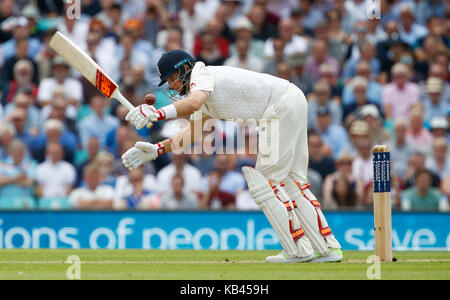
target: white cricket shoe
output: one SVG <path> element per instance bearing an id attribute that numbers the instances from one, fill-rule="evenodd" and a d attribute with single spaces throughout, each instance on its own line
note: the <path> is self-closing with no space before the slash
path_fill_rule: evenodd
<path id="1" fill-rule="evenodd" d="M 313 259 L 309 262 L 313 263 L 330 262 L 340 262 L 343 258 L 343 253 L 341 249 L 337 248 L 333 249 L 330 249 L 330 250 L 327 254 L 322 256 L 320 255 L 316 255 L 316 258 Z"/>
<path id="2" fill-rule="evenodd" d="M 288 254 L 283 250 L 282 252 L 276 255 L 267 257 L 266 260 L 267 263 L 290 263 L 305 262 L 310 261 L 318 256 L 314 252 L 310 255 L 303 257 L 292 256 Z"/>

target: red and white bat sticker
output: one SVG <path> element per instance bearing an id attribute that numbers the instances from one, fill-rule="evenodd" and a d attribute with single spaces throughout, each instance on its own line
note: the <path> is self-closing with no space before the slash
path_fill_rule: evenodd
<path id="1" fill-rule="evenodd" d="M 109 98 L 110 98 L 112 94 L 117 87 L 115 83 L 114 83 L 106 76 L 99 70 L 97 70 L 96 75 L 96 84 L 95 84 L 98 90 L 103 94 Z"/>

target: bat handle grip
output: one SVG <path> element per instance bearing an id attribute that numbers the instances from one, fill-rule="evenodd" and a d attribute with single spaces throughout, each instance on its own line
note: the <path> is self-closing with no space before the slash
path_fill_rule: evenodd
<path id="1" fill-rule="evenodd" d="M 122 95 L 118 89 L 116 89 L 110 97 L 116 99 L 130 111 L 130 110 L 134 109 L 134 106 Z"/>

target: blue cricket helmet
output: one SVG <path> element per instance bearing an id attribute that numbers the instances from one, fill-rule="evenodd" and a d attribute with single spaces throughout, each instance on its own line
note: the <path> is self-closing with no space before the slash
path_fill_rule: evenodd
<path id="1" fill-rule="evenodd" d="M 170 52 L 164 53 L 157 63 L 157 68 L 160 76 L 161 82 L 160 80 L 159 86 L 163 85 L 167 80 L 167 78 L 179 70 L 181 78 L 185 78 L 186 74 L 186 68 L 184 67 L 187 63 L 192 68 L 195 62 L 194 58 L 186 52 L 182 50 L 171 50 Z"/>

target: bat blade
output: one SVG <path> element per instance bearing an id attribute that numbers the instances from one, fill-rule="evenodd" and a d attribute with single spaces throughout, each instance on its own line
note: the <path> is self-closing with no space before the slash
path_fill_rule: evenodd
<path id="1" fill-rule="evenodd" d="M 94 86 L 104 95 L 109 98 L 115 98 L 130 110 L 134 108 L 134 107 L 120 92 L 117 85 L 95 61 L 75 44 L 58 31 L 57 31 L 50 40 L 49 44 L 52 49 L 61 56 Z"/>

